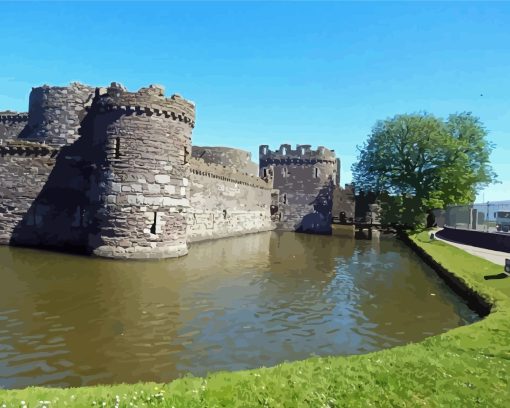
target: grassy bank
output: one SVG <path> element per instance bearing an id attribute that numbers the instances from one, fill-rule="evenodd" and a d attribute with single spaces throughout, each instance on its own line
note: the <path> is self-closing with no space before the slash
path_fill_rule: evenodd
<path id="1" fill-rule="evenodd" d="M 430 242 L 424 232 L 410 238 L 447 269 L 464 281 L 468 286 L 488 299 L 493 306 L 490 315 L 475 324 L 454 329 L 444 334 L 428 338 L 421 342 L 360 356 L 320 358 L 282 364 L 277 367 L 230 373 L 217 373 L 205 378 L 183 378 L 168 384 L 144 384 L 89 387 L 66 389 L 30 388 L 22 390 L 0 391 L 0 406 L 13 407 L 27 406 L 32 407 L 76 406 L 161 407 L 250 407 L 254 406 L 279 407 L 368 407 L 372 406 L 405 407 L 435 406 L 456 407 L 510 407 L 510 279 L 484 280 L 483 276 L 501 274 L 502 267 L 463 252 L 459 249 L 438 241 Z"/>

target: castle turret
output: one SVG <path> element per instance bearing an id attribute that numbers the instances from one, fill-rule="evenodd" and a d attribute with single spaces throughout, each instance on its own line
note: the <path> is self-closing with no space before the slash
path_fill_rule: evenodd
<path id="1" fill-rule="evenodd" d="M 50 145 L 64 145 L 73 143 L 80 137 L 79 130 L 81 126 L 81 122 L 87 114 L 86 110 L 92 103 L 95 88 L 78 83 L 72 83 L 66 87 L 52 87 L 45 85 L 41 87 L 32 88 L 29 100 L 29 105 L 28 126 L 20 136 L 22 138 L 34 141 L 44 142 Z"/>
<path id="2" fill-rule="evenodd" d="M 187 254 L 186 235 L 186 219 L 189 206 L 189 167 L 188 160 L 191 154 L 191 138 L 195 114 L 194 105 L 177 95 L 165 99 L 163 87 L 157 86 L 144 87 L 135 93 L 128 92 L 121 84 L 113 83 L 108 89 L 97 89 L 93 108 L 95 112 L 94 127 L 94 144 L 105 152 L 104 158 L 97 167 L 99 206 L 96 215 L 97 231 L 90 235 L 89 244 L 94 253 L 101 256 L 120 258 L 159 258 L 180 256 Z"/>
<path id="3" fill-rule="evenodd" d="M 282 144 L 278 150 L 272 152 L 267 145 L 261 145 L 259 149 L 259 165 L 260 177 L 264 177 L 267 173 L 270 166 L 274 166 L 274 178 L 273 187 L 279 190 L 279 203 L 278 210 L 280 214 L 278 228 L 283 229 L 322 232 L 330 231 L 332 199 L 332 192 L 337 176 L 337 163 L 334 152 L 320 145 L 316 150 L 312 150 L 310 145 L 297 145 L 294 151 L 289 144 Z"/>

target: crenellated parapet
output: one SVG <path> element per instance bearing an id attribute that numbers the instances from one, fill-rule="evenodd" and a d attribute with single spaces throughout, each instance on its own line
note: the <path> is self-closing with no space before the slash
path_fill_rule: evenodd
<path id="1" fill-rule="evenodd" d="M 12 123 L 27 122 L 28 120 L 28 112 L 18 113 L 19 112 L 7 111 L 2 111 L 4 112 L 0 112 L 0 122 L 3 123 Z"/>
<path id="2" fill-rule="evenodd" d="M 263 177 L 272 170 L 274 174 L 273 187 L 279 190 L 278 204 L 273 204 L 275 211 L 278 215 L 277 228 L 304 231 L 315 230 L 326 233 L 330 227 L 333 185 L 339 181 L 337 175 L 339 163 L 335 156 L 335 152 L 322 146 L 312 149 L 310 145 L 298 145 L 293 149 L 290 144 L 282 144 L 279 149 L 272 151 L 268 145 L 260 145 L 259 150 L 259 160 L 260 176 Z"/>
<path id="3" fill-rule="evenodd" d="M 222 181 L 270 190 L 272 189 L 272 178 L 267 181 L 254 175 L 239 171 L 234 168 L 212 163 L 208 163 L 203 160 L 204 159 L 192 158 L 190 160 L 190 167 L 192 174 L 195 174 L 208 177 Z"/>
<path id="4" fill-rule="evenodd" d="M 0 141 L 5 140 L 13 139 L 17 138 L 26 126 L 28 122 L 28 113 L 21 113 L 9 111 L 0 112 Z"/>
<path id="5" fill-rule="evenodd" d="M 261 145 L 259 148 L 259 159 L 266 162 L 268 164 L 304 164 L 302 165 L 320 163 L 335 163 L 336 158 L 334 151 L 321 146 L 316 149 L 311 149 L 311 145 L 296 145 L 296 149 L 292 149 L 291 144 L 282 144 L 278 150 L 270 150 L 268 145 Z"/>
<path id="6" fill-rule="evenodd" d="M 168 98 L 164 98 L 164 87 L 157 85 L 151 85 L 147 88 L 142 88 L 136 92 L 128 92 L 126 88 L 118 83 L 113 83 L 107 88 L 98 88 L 95 95 L 99 97 L 96 104 L 99 112 L 102 112 L 115 110 L 124 112 L 128 115 L 133 115 L 162 116 L 172 120 L 181 122 L 193 128 L 195 124 L 195 108 L 193 103 L 184 99 L 179 95 L 175 94 Z"/>
<path id="7" fill-rule="evenodd" d="M 31 142 L 16 140 L 12 140 L 4 142 L 0 141 L 0 156 L 4 156 L 8 155 L 12 156 L 35 157 L 39 157 L 43 156 L 54 157 L 58 154 L 60 150 L 59 148 L 40 143 L 35 142 Z"/>

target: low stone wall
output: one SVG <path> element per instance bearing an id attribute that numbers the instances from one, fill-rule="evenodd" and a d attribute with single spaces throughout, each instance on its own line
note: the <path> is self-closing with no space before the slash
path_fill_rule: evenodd
<path id="1" fill-rule="evenodd" d="M 254 176 L 241 173 L 225 167 L 206 163 L 193 158 L 190 162 L 191 167 L 190 184 L 191 188 L 190 209 L 188 215 L 188 232 L 187 237 L 189 242 L 232 236 L 256 232 L 266 231 L 274 229 L 270 211 L 272 189 L 268 183 Z"/>
<path id="2" fill-rule="evenodd" d="M 504 234 L 483 232 L 474 230 L 455 229 L 447 227 L 443 227 L 445 228 L 435 234 L 443 239 L 458 243 L 496 251 L 508 252 L 510 257 L 510 234 Z"/>

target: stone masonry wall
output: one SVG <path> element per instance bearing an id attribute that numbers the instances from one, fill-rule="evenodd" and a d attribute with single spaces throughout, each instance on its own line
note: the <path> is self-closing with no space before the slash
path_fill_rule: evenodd
<path id="1" fill-rule="evenodd" d="M 79 138 L 79 131 L 82 121 L 87 114 L 86 109 L 92 104 L 95 88 L 77 83 L 73 83 L 66 87 L 51 87 L 46 85 L 39 87 L 33 88 L 29 100 L 29 112 L 28 125 L 26 131 L 21 137 L 24 139 L 36 141 L 45 141 L 46 144 L 55 145 L 62 145 L 71 144 Z"/>
<path id="2" fill-rule="evenodd" d="M 128 92 L 119 84 L 113 83 L 107 90 L 98 90 L 94 127 L 94 144 L 106 153 L 104 161 L 97 164 L 97 173 L 102 206 L 98 209 L 96 221 L 98 228 L 97 233 L 90 237 L 89 244 L 96 255 L 119 258 L 160 258 L 187 254 L 186 235 L 186 223 L 189 206 L 189 158 L 191 151 L 191 134 L 194 123 L 194 106 L 176 95 L 168 99 L 164 97 L 163 88 L 156 86 L 142 89 L 135 93 Z"/>
<path id="3" fill-rule="evenodd" d="M 258 175 L 258 165 L 251 160 L 251 153 L 243 150 L 225 147 L 198 146 L 194 145 L 192 148 L 192 157 L 202 159 L 205 163 L 217 164 L 228 167 L 234 168 L 238 171 L 253 175 Z"/>
<path id="4" fill-rule="evenodd" d="M 193 242 L 208 239 L 212 239 L 254 232 L 268 231 L 274 229 L 274 225 L 271 220 L 272 179 L 268 182 L 255 176 L 238 171 L 234 168 L 215 164 L 210 164 L 200 159 L 193 159 L 190 161 L 191 167 L 191 208 L 188 214 L 188 241 Z"/>
<path id="5" fill-rule="evenodd" d="M 13 139 L 18 137 L 28 123 L 28 113 L 20 113 L 7 111 L 5 112 L 0 112 L 0 143 L 2 143 L 2 140 Z"/>
<path id="6" fill-rule="evenodd" d="M 30 151 L 26 147 L 5 144 L 0 145 L 0 244 L 6 245 L 10 243 L 16 226 L 21 223 L 28 213 L 34 201 L 47 181 L 55 162 L 51 153 L 47 148 L 44 152 Z M 40 222 L 36 218 L 38 214 L 33 214 L 27 218 L 26 222 L 34 226 Z"/>
<path id="7" fill-rule="evenodd" d="M 92 211 L 90 203 L 91 166 L 76 153 L 81 153 L 81 146 L 57 148 L 39 143 L 16 140 L 0 145 L 0 178 L 2 182 L 0 189 L 0 243 L 5 244 L 54 248 L 64 250 L 87 252 L 88 235 Z"/>
<path id="8" fill-rule="evenodd" d="M 192 153 L 191 136 L 195 121 L 195 105 L 176 95 L 166 98 L 162 86 L 152 86 L 129 93 L 121 84 L 113 83 L 107 88 L 94 88 L 74 83 L 67 87 L 39 87 L 32 90 L 28 115 L 5 112 L 0 115 L 0 244 L 26 245 L 76 250 L 112 258 L 160 258 L 184 255 L 188 250 L 187 242 L 271 230 L 277 221 L 279 228 L 324 233 L 330 226 L 335 184 L 338 184 L 339 163 L 333 151 L 320 147 L 313 151 L 309 145 L 299 145 L 293 151 L 289 144 L 272 153 L 265 144 L 260 149 L 260 178 L 249 153 L 238 149 L 195 146 Z"/>
<path id="9" fill-rule="evenodd" d="M 260 177 L 265 177 L 270 166 L 274 166 L 274 188 L 279 190 L 279 203 L 278 210 L 281 216 L 279 216 L 278 229 L 322 232 L 327 233 L 330 229 L 334 182 L 337 178 L 337 163 L 334 152 L 321 146 L 316 150 L 311 150 L 309 145 L 298 145 L 296 149 L 292 150 L 290 145 L 281 145 L 280 149 L 274 152 L 268 149 L 268 145 L 262 145 L 259 152 L 260 162 Z"/>
<path id="10" fill-rule="evenodd" d="M 343 217 L 342 222 L 353 222 L 355 217 L 355 196 L 354 189 L 353 185 L 346 184 L 344 189 L 339 186 L 335 186 L 333 193 L 333 200 L 332 213 L 333 217 L 341 218 L 341 213 L 343 213 Z"/>

